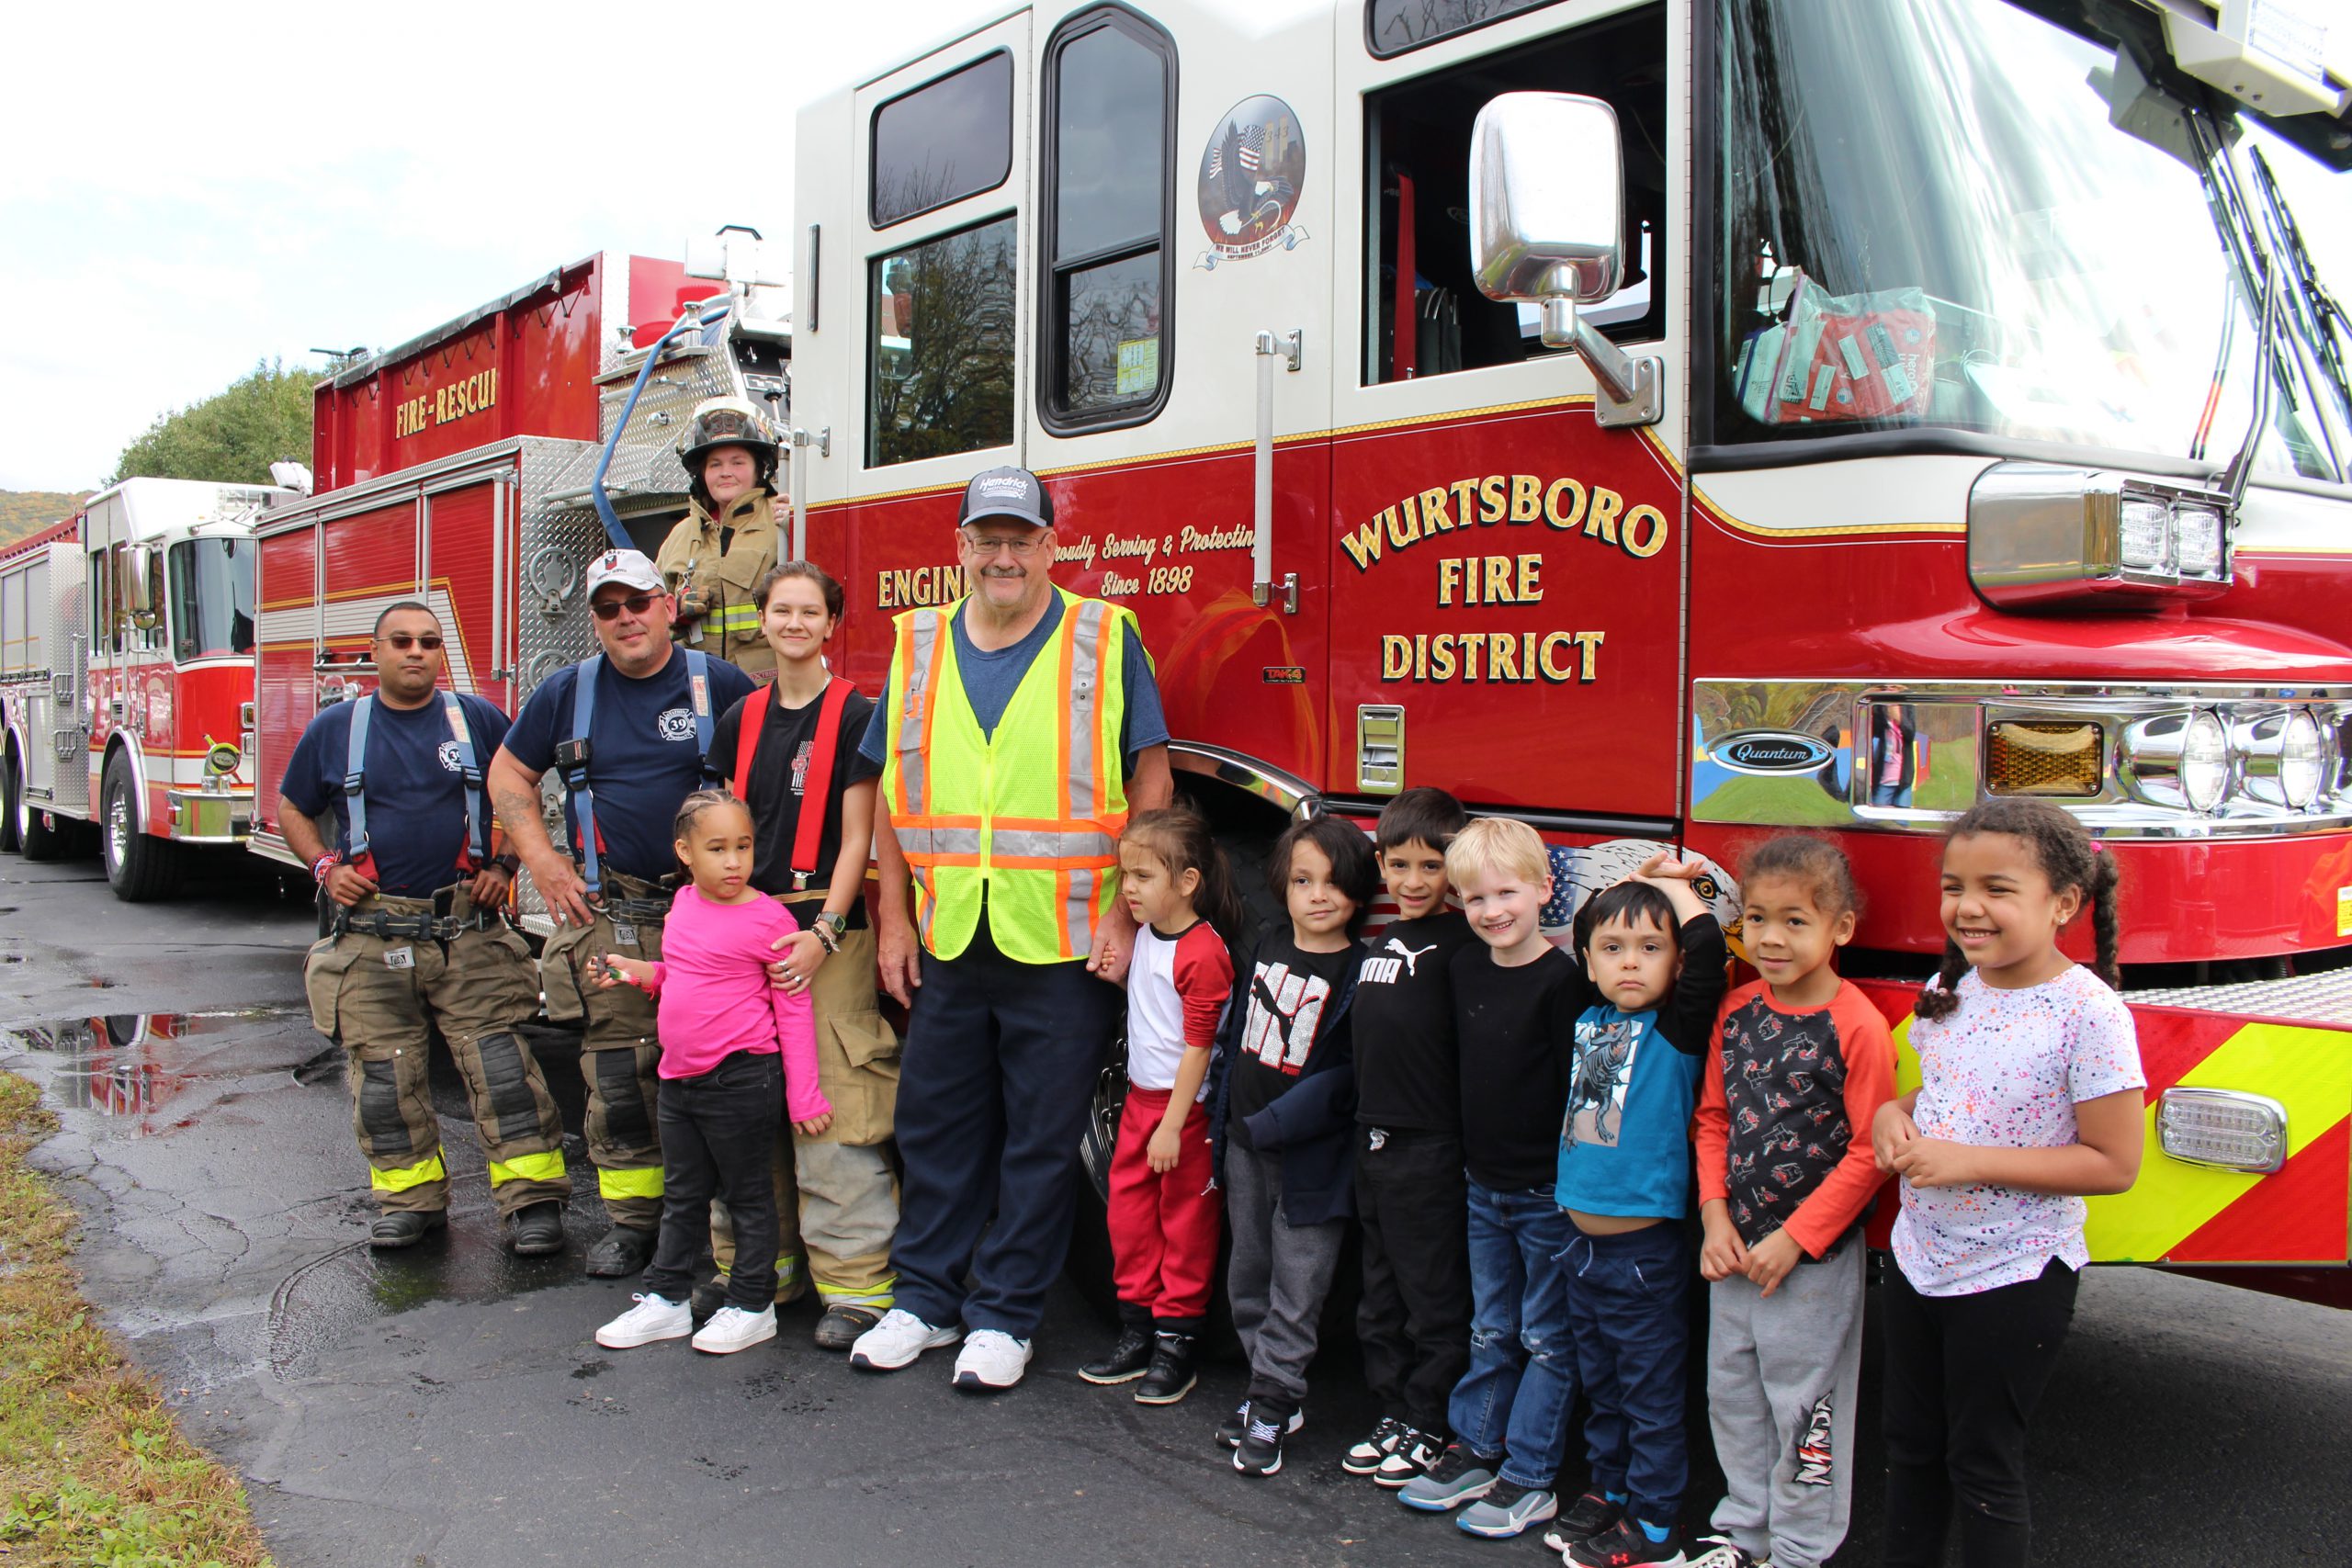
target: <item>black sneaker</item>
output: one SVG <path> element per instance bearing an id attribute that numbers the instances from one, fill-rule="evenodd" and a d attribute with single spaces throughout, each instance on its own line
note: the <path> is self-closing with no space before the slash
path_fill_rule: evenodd
<path id="1" fill-rule="evenodd" d="M 1403 1436 L 1374 1471 L 1372 1477 L 1374 1484 L 1387 1490 L 1397 1490 L 1433 1469 L 1446 1451 L 1444 1440 L 1437 1435 L 1408 1427 Z"/>
<path id="2" fill-rule="evenodd" d="M 1106 1355 L 1079 1370 L 1082 1380 L 1097 1385 L 1117 1385 L 1143 1377 L 1153 1358 L 1155 1337 L 1148 1324 L 1125 1324 L 1115 1344 Z"/>
<path id="3" fill-rule="evenodd" d="M 1352 1445 L 1342 1457 L 1341 1469 L 1351 1475 L 1365 1476 L 1374 1473 L 1387 1456 L 1411 1429 L 1405 1422 L 1395 1416 L 1384 1416 L 1368 1435 Z"/>
<path id="4" fill-rule="evenodd" d="M 1566 1549 L 1567 1561 L 1583 1568 L 1686 1568 L 1687 1562 L 1677 1533 L 1670 1529 L 1665 1540 L 1653 1542 L 1634 1518 L 1625 1515 L 1611 1527 Z"/>
<path id="5" fill-rule="evenodd" d="M 1543 1540 L 1549 1549 L 1566 1553 L 1575 1545 L 1615 1525 L 1623 1515 L 1623 1506 L 1612 1502 L 1600 1493 L 1588 1492 L 1578 1497 L 1567 1510 L 1561 1514 Z"/>
<path id="6" fill-rule="evenodd" d="M 1195 1335 L 1169 1331 L 1156 1332 L 1149 1366 L 1134 1395 L 1136 1403 L 1163 1406 L 1178 1403 L 1195 1386 L 1199 1340 Z"/>
<path id="7" fill-rule="evenodd" d="M 1424 1512 L 1444 1512 L 1487 1495 L 1497 1483 L 1496 1470 L 1502 1461 L 1478 1455 L 1459 1441 L 1450 1444 L 1430 1468 L 1410 1480 L 1397 1491 L 1400 1503 Z"/>
<path id="8" fill-rule="evenodd" d="M 1252 1416 L 1234 1453 L 1233 1465 L 1237 1471 L 1246 1475 L 1264 1477 L 1278 1473 L 1283 1464 L 1283 1446 L 1286 1423 L 1281 1420 L 1264 1420 Z"/>
<path id="9" fill-rule="evenodd" d="M 1246 1398 L 1220 1423 L 1216 1434 L 1216 1441 L 1226 1449 L 1237 1449 L 1243 1439 L 1249 1424 L 1251 1402 Z M 1285 1435 L 1295 1435 L 1304 1426 L 1304 1409 L 1293 1412 L 1285 1428 Z"/>

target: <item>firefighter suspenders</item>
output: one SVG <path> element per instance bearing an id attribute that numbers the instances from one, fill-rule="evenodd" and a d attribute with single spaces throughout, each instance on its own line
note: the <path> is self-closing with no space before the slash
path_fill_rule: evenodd
<path id="1" fill-rule="evenodd" d="M 557 748 L 557 762 L 572 803 L 580 839 L 583 885 L 589 897 L 601 895 L 601 838 L 595 823 L 594 795 L 588 773 L 596 677 L 604 662 L 602 653 L 591 655 L 576 666 L 571 739 Z M 709 691 L 709 659 L 704 652 L 689 649 L 680 650 L 686 662 L 699 757 L 707 762 L 711 746 L 714 725 Z"/>
<path id="2" fill-rule="evenodd" d="M 454 692 L 444 690 L 437 694 L 450 729 L 463 782 L 467 841 L 458 866 L 461 872 L 474 872 L 488 863 L 489 837 L 482 773 L 461 703 Z M 372 693 L 356 700 L 349 726 L 344 788 L 347 843 L 345 861 L 372 880 L 376 879 L 367 820 L 365 755 L 375 697 Z"/>
<path id="3" fill-rule="evenodd" d="M 824 823 L 831 806 L 831 789 L 841 714 L 854 686 L 846 679 L 832 676 L 820 698 L 808 774 L 805 778 L 790 862 L 793 892 L 805 891 L 816 870 Z M 749 804 L 748 786 L 767 711 L 775 699 L 773 686 L 758 691 L 745 705 L 731 787 L 735 797 Z"/>

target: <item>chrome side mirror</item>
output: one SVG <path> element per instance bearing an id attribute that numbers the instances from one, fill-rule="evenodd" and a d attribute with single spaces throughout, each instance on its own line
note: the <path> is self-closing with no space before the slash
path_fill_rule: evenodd
<path id="1" fill-rule="evenodd" d="M 1662 416 L 1662 363 L 1655 356 L 1633 360 L 1579 316 L 1577 307 L 1604 301 L 1618 289 L 1623 265 L 1623 197 L 1620 133 L 1614 110 L 1602 100 L 1575 95 L 1525 92 L 1500 95 L 1483 107 L 1474 126 L 1469 185 L 1473 268 L 1480 289 L 1490 300 L 1536 302 L 1541 311 L 1541 339 L 1547 346 L 1572 348 L 1583 357 L 1597 381 L 1596 417 L 1604 427 L 1650 424 Z"/>

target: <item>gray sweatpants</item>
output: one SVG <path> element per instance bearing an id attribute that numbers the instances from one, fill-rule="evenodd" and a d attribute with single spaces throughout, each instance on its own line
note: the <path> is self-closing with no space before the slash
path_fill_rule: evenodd
<path id="1" fill-rule="evenodd" d="M 1346 1223 L 1343 1219 L 1294 1227 L 1282 1213 L 1280 1156 L 1259 1153 L 1227 1142 L 1223 1172 L 1231 1243 L 1227 1282 L 1234 1325 L 1252 1371 L 1247 1397 L 1262 1411 L 1278 1406 L 1285 1415 L 1300 1407 L 1306 1393 L 1306 1374 L 1317 1349 L 1318 1320 L 1335 1269 Z"/>
<path id="2" fill-rule="evenodd" d="M 1728 1491 L 1713 1514 L 1713 1528 L 1776 1568 L 1816 1568 L 1838 1548 L 1848 1532 L 1851 1493 L 1851 1455 L 1862 1331 L 1864 1245 L 1858 1235 L 1847 1237 L 1834 1258 L 1794 1267 L 1769 1300 L 1749 1280 L 1736 1274 L 1711 1285 L 1708 1393 L 1713 1437 Z"/>

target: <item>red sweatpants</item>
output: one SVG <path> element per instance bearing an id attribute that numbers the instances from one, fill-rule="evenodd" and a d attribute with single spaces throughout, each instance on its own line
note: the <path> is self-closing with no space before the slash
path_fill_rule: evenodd
<path id="1" fill-rule="evenodd" d="M 1122 1115 L 1110 1177 L 1108 1213 L 1117 1297 L 1122 1303 L 1148 1308 L 1158 1321 L 1204 1318 L 1213 1286 L 1222 1220 L 1220 1195 L 1211 1189 L 1212 1159 L 1207 1109 L 1195 1103 L 1183 1122 L 1179 1164 L 1164 1175 L 1151 1171 L 1147 1148 L 1168 1107 L 1171 1091 L 1130 1088 Z"/>

